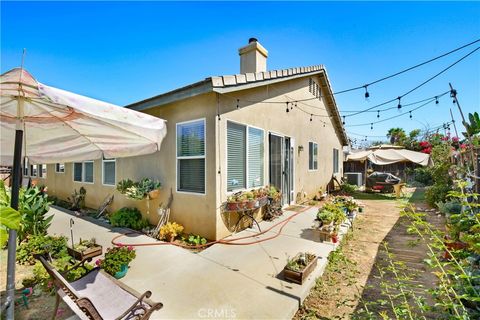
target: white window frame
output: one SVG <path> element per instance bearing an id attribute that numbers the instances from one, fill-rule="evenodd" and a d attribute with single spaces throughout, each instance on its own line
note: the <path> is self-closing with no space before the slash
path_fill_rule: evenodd
<path id="1" fill-rule="evenodd" d="M 29 162 L 29 176 L 32 177 L 38 177 L 38 164 L 30 164 Z M 36 174 L 34 175 L 31 174 L 34 172 L 33 168 L 35 165 L 36 170 L 35 168 Z"/>
<path id="2" fill-rule="evenodd" d="M 65 163 L 55 163 L 55 173 L 57 173 L 64 174 L 65 172 Z M 59 171 L 60 165 L 63 165 L 63 171 Z"/>
<path id="3" fill-rule="evenodd" d="M 318 147 L 318 143 L 314 141 L 308 141 L 308 171 L 318 171 L 318 151 L 319 153 Z M 317 166 L 317 168 L 315 168 L 315 167 L 311 169 L 310 166 L 310 143 L 313 143 L 311 144 L 316 145 L 317 151 L 316 159 L 312 159 L 315 160 L 316 160 Z M 313 151 L 312 149 L 312 157 L 314 156 Z M 311 163 L 313 164 L 316 162 L 314 161 Z"/>
<path id="4" fill-rule="evenodd" d="M 206 134 L 207 136 L 206 118 L 199 118 L 197 119 L 179 122 L 176 123 L 175 132 L 175 179 L 176 189 L 175 187 L 177 193 L 185 194 L 202 196 L 206 196 L 207 192 L 207 160 L 206 156 L 207 150 L 207 143 Z M 190 123 L 197 122 L 202 120 L 204 128 L 204 156 L 178 156 L 178 126 Z M 184 159 L 204 159 L 204 193 L 188 191 L 179 191 L 179 185 L 178 181 L 179 177 L 178 166 L 179 161 Z"/>
<path id="5" fill-rule="evenodd" d="M 265 155 L 266 137 L 266 133 L 265 135 L 266 130 L 262 128 L 240 122 L 228 119 L 226 119 L 225 132 L 225 167 L 226 171 L 225 178 L 225 188 L 227 195 L 230 195 L 242 191 L 253 189 L 258 189 L 267 186 L 265 177 L 266 171 L 265 166 L 267 162 Z M 246 147 L 245 151 L 246 153 L 245 176 L 245 188 L 232 189 L 232 191 L 228 191 L 228 145 L 227 141 L 228 137 L 228 122 L 240 125 L 245 126 L 246 130 Z M 249 143 L 248 130 L 249 128 L 260 129 L 263 133 L 263 144 L 264 148 L 263 161 L 263 184 L 260 186 L 248 188 L 249 182 L 248 172 L 249 168 L 249 160 L 248 149 Z"/>
<path id="6" fill-rule="evenodd" d="M 47 177 L 47 165 L 45 164 L 38 164 L 37 167 L 37 177 L 42 179 L 46 179 Z M 45 175 L 43 174 L 43 170 L 45 167 Z"/>
<path id="7" fill-rule="evenodd" d="M 102 185 L 105 186 L 111 187 L 115 187 L 117 182 L 117 177 L 116 175 L 117 171 L 116 167 L 117 167 L 116 163 L 116 159 L 102 159 Z M 105 171 L 104 166 L 105 162 L 113 162 L 115 163 L 114 178 L 114 184 L 106 184 L 104 178 L 105 175 Z"/>
<path id="8" fill-rule="evenodd" d="M 72 179 L 74 183 L 93 184 L 95 183 L 95 164 L 93 160 L 88 160 L 90 161 L 77 162 L 73 162 L 72 165 Z M 85 163 L 92 163 L 93 165 L 93 181 L 91 182 L 86 182 L 85 179 Z M 75 178 L 75 163 L 81 163 L 82 165 L 82 174 L 81 181 L 76 181 Z"/>
<path id="9" fill-rule="evenodd" d="M 333 154 L 333 174 L 338 174 L 340 171 L 340 153 L 339 149 L 335 148 L 332 149 L 334 150 L 333 152 L 334 156 Z M 335 153 L 337 158 L 335 163 Z"/>

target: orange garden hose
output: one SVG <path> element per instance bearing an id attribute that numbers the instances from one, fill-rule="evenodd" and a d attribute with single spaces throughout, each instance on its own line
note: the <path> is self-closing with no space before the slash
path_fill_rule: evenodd
<path id="1" fill-rule="evenodd" d="M 308 206 L 285 219 L 276 223 L 263 231 L 247 236 L 225 240 L 225 239 L 216 240 L 205 244 L 195 245 L 186 245 L 177 243 L 169 242 L 138 243 L 134 244 L 119 242 L 116 240 L 122 237 L 132 234 L 139 234 L 136 232 L 132 232 L 115 236 L 112 240 L 111 243 L 116 246 L 127 246 L 138 247 L 151 246 L 168 245 L 172 245 L 184 248 L 191 249 L 199 249 L 204 248 L 210 246 L 214 244 L 237 245 L 248 245 L 255 244 L 274 239 L 280 235 L 283 229 L 291 219 L 311 208 L 312 207 Z M 256 237 L 263 234 L 267 232 L 280 225 L 281 225 L 280 229 L 273 235 L 269 237 L 248 242 L 242 242 L 238 243 L 235 241 Z"/>

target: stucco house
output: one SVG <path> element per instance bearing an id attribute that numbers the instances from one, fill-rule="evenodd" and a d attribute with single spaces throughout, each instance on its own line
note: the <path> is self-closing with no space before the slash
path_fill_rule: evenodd
<path id="1" fill-rule="evenodd" d="M 185 225 L 185 231 L 201 235 L 209 239 L 220 239 L 230 234 L 228 219 L 220 208 L 230 194 L 239 190 L 274 185 L 283 192 L 283 205 L 295 203 L 296 199 L 306 194 L 312 194 L 329 183 L 333 176 L 340 178 L 343 170 L 342 147 L 348 144 L 326 71 L 322 65 L 267 71 L 267 50 L 255 39 L 250 39 L 249 44 L 239 49 L 240 61 L 240 74 L 210 77 L 190 85 L 131 104 L 125 107 L 153 115 L 167 120 L 167 134 L 159 152 L 148 156 L 48 165 L 45 173 L 44 168 L 26 169 L 26 174 L 41 176 L 49 189 L 49 193 L 64 199 L 83 185 L 87 191 L 86 205 L 95 208 L 110 194 L 116 195 L 111 210 L 127 206 L 138 207 L 153 224 L 157 222 L 156 208 L 173 192 L 173 200 L 170 219 Z M 115 190 L 117 181 L 127 178 L 138 180 L 145 177 L 159 179 L 163 185 L 162 194 L 158 199 L 138 201 L 130 200 Z"/>

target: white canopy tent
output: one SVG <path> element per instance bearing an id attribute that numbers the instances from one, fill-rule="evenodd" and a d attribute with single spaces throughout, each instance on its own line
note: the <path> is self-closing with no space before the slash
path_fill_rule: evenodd
<path id="1" fill-rule="evenodd" d="M 24 156 L 28 157 L 30 163 L 48 163 L 67 162 L 109 158 L 127 157 L 153 153 L 160 150 L 161 143 L 166 134 L 165 120 L 145 114 L 41 84 L 22 68 L 17 68 L 0 75 L 0 91 L 1 95 L 0 114 L 1 125 L 0 136 L 0 161 L 2 165 L 13 166 L 12 181 L 11 208 L 17 209 L 21 172 L 21 163 Z M 6 319 L 14 319 L 16 231 L 10 229 L 8 246 Z"/>
<path id="2" fill-rule="evenodd" d="M 424 166 L 431 164 L 431 159 L 429 155 L 424 153 L 403 149 L 377 149 L 375 150 L 369 150 L 352 153 L 347 156 L 347 161 L 363 161 L 368 160 L 373 163 L 377 165 L 386 165 L 399 162 L 410 162 L 418 164 Z"/>

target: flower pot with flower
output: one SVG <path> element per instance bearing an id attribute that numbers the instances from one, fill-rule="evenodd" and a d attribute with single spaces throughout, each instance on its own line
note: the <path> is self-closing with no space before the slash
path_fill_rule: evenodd
<path id="1" fill-rule="evenodd" d="M 103 269 L 106 272 L 118 279 L 119 279 L 125 276 L 128 270 L 129 263 L 136 257 L 135 249 L 131 246 L 120 246 L 116 247 L 107 249 L 104 259 L 100 259 L 96 261 L 96 265 Z"/>

